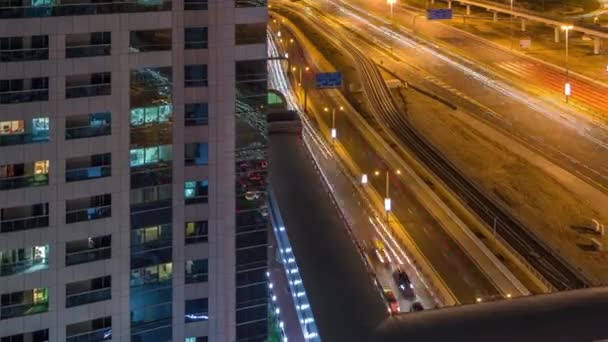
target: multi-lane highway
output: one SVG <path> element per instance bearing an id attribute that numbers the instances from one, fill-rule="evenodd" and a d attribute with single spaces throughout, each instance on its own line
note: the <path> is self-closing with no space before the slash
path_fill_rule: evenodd
<path id="1" fill-rule="evenodd" d="M 387 49 L 392 41 L 402 66 L 395 72 L 426 86 L 469 112 L 501 129 L 555 163 L 571 171 L 582 179 L 604 191 L 608 191 L 608 131 L 586 120 L 589 116 L 595 119 L 608 117 L 608 88 L 574 76 L 570 76 L 573 94 L 569 101 L 579 107 L 590 108 L 591 112 L 582 112 L 576 107 L 566 105 L 563 94 L 564 71 L 509 52 L 441 23 L 418 20 L 415 31 L 427 37 L 433 37 L 433 41 L 427 41 L 415 35 L 409 35 L 413 14 L 405 10 L 395 10 L 396 31 L 390 33 L 391 21 L 387 19 L 385 3 L 372 1 L 349 0 L 334 3 L 341 5 L 332 10 L 323 7 L 324 12 L 352 30 L 361 34 L 371 40 L 380 41 Z M 321 6 L 313 1 L 308 1 L 310 5 Z"/>
<path id="2" fill-rule="evenodd" d="M 397 177 L 391 184 L 391 196 L 395 204 L 393 214 L 406 228 L 412 238 L 460 303 L 474 303 L 478 298 L 485 299 L 501 297 L 492 282 L 479 270 L 477 266 L 443 228 L 441 223 L 437 221 L 429 211 L 419 203 L 415 197 Z M 388 166 L 384 161 L 382 156 L 376 154 L 373 148 L 368 147 L 369 143 L 352 121 L 338 118 L 336 125 L 339 132 L 341 145 L 347 150 L 354 163 L 362 170 L 371 173 L 375 170 L 385 170 Z M 312 91 L 309 96 L 317 97 L 316 102 L 323 105 L 317 108 L 321 113 L 324 106 L 351 108 L 349 104 L 339 97 L 334 97 L 329 93 L 324 93 Z M 371 177 L 370 182 L 379 194 L 384 192 L 384 180 L 379 177 Z M 371 246 L 371 237 L 369 233 L 361 232 L 363 240 L 367 240 Z M 350 201 L 348 192 L 342 201 Z M 291 61 L 296 61 L 299 56 L 293 55 Z M 347 111 L 339 115 L 349 115 Z M 367 222 L 367 230 L 372 226 Z M 336 182 L 341 179 L 337 175 Z"/>

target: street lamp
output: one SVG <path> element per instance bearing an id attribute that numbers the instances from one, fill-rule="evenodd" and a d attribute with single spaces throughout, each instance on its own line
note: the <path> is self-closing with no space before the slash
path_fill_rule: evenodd
<path id="1" fill-rule="evenodd" d="M 510 26 L 509 24 L 510 30 L 510 48 L 512 51 L 513 47 L 513 1 L 515 0 L 510 0 L 510 12 L 511 10 L 510 17 Z"/>
<path id="2" fill-rule="evenodd" d="M 390 191 L 389 187 L 390 183 L 390 171 L 386 169 L 385 176 L 385 190 L 384 205 L 384 209 L 386 216 L 386 220 L 388 224 L 390 212 L 392 211 L 392 200 L 390 196 Z M 368 177 L 366 173 L 361 176 L 361 184 L 365 185 L 368 184 Z M 377 177 L 381 175 L 379 170 L 375 170 L 373 174 Z M 397 170 L 394 172 L 398 175 L 401 175 L 401 170 Z"/>
<path id="3" fill-rule="evenodd" d="M 396 4 L 397 0 L 387 0 L 388 5 L 389 3 L 390 11 L 390 17 L 392 29 L 394 29 L 393 10 L 393 5 Z M 393 54 L 393 42 L 392 31 L 391 29 L 390 45 L 391 55 Z"/>
<path id="4" fill-rule="evenodd" d="M 335 125 L 335 117 L 336 107 L 332 108 L 332 121 L 330 133 L 331 134 L 332 142 L 335 142 L 335 140 L 337 137 L 337 129 Z M 344 107 L 340 105 L 339 109 L 340 111 L 344 111 Z M 329 110 L 326 106 L 324 109 L 325 112 L 329 111 Z"/>
<path id="5" fill-rule="evenodd" d="M 303 71 L 306 72 L 307 72 L 311 69 L 307 66 L 303 67 L 300 67 L 299 72 L 299 85 L 303 88 L 304 94 L 304 112 L 307 112 L 307 90 L 306 86 L 303 82 Z"/>
<path id="6" fill-rule="evenodd" d="M 571 86 L 569 82 L 569 48 L 568 44 L 569 40 L 569 31 L 574 28 L 573 27 L 572 25 L 562 25 L 561 28 L 565 33 L 565 53 L 566 51 L 565 57 L 566 79 L 566 81 L 564 87 L 564 94 L 566 98 L 566 102 L 568 102 L 569 97 L 571 94 Z"/>

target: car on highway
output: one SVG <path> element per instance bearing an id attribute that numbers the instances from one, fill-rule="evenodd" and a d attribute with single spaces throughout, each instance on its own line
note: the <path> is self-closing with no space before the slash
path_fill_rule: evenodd
<path id="1" fill-rule="evenodd" d="M 393 273 L 393 278 L 401 293 L 405 297 L 415 297 L 413 285 L 408 276 L 404 271 L 400 269 L 396 269 Z"/>
<path id="2" fill-rule="evenodd" d="M 374 245 L 374 252 L 380 263 L 387 265 L 390 265 L 391 261 L 390 257 L 389 256 L 386 252 L 383 242 L 378 239 L 373 239 Z"/>
<path id="3" fill-rule="evenodd" d="M 424 309 L 421 303 L 419 302 L 413 302 L 410 308 L 410 312 L 415 312 L 424 311 Z"/>
<path id="4" fill-rule="evenodd" d="M 397 314 L 400 312 L 400 308 L 397 300 L 393 291 L 386 289 L 383 290 L 384 296 L 388 306 L 388 310 L 389 314 Z"/>

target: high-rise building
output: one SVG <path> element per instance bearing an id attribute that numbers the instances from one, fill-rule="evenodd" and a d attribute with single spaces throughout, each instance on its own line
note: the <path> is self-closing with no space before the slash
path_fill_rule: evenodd
<path id="1" fill-rule="evenodd" d="M 0 0 L 0 341 L 75 341 L 265 341 L 268 335 L 267 264 L 267 213 L 265 209 L 265 120 L 261 113 L 267 100 L 266 41 L 266 0 Z"/>

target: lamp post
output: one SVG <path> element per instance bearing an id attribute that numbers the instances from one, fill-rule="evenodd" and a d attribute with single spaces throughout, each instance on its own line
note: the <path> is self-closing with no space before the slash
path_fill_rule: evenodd
<path id="1" fill-rule="evenodd" d="M 335 143 L 335 141 L 337 138 L 337 129 L 335 123 L 335 117 L 336 109 L 334 106 L 331 111 L 332 114 L 331 123 L 330 135 L 332 139 L 332 143 Z M 340 111 L 343 111 L 345 107 L 341 106 L 339 108 Z M 325 112 L 329 111 L 328 107 L 325 107 L 324 110 Z"/>
<path id="2" fill-rule="evenodd" d="M 304 112 L 307 112 L 307 88 L 305 84 L 304 82 L 303 84 L 303 71 L 307 72 L 311 69 L 307 66 L 303 67 L 300 67 L 299 72 L 299 83 L 300 85 L 303 89 L 304 93 Z"/>
<path id="3" fill-rule="evenodd" d="M 510 25 L 509 23 L 510 31 L 510 48 L 512 51 L 513 47 L 513 1 L 515 0 L 510 0 L 510 12 L 511 10 L 510 17 Z"/>
<path id="4" fill-rule="evenodd" d="M 561 28 L 565 33 L 565 61 L 566 77 L 566 81 L 564 87 L 564 94 L 566 99 L 566 103 L 568 103 L 569 97 L 571 94 L 571 86 L 569 82 L 569 43 L 569 31 L 574 27 L 571 25 L 562 25 Z"/>
<path id="5" fill-rule="evenodd" d="M 388 5 L 389 3 L 390 11 L 390 17 L 392 29 L 394 29 L 393 10 L 393 5 L 398 1 L 396 0 L 387 0 Z M 390 46 L 391 56 L 393 53 L 393 34 L 391 29 Z"/>
<path id="6" fill-rule="evenodd" d="M 385 214 L 387 224 L 389 221 L 389 216 L 392 209 L 392 200 L 390 196 L 390 171 L 387 169 L 385 173 L 385 187 L 384 208 Z M 368 184 L 368 175 L 364 173 L 361 177 L 361 184 L 365 185 Z M 376 170 L 374 172 L 374 176 L 380 176 L 380 171 Z M 401 174 L 401 170 L 396 170 L 395 174 L 399 175 Z"/>

